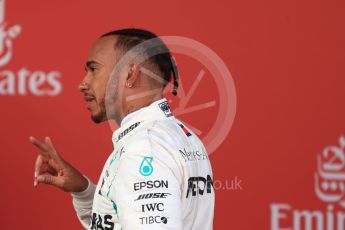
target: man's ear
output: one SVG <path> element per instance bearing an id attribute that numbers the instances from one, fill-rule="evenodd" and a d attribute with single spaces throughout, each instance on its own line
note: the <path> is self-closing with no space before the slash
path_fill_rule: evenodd
<path id="1" fill-rule="evenodd" d="M 132 64 L 129 68 L 129 69 L 126 81 L 126 87 L 130 88 L 134 86 L 135 84 L 139 82 L 140 69 L 140 65 L 138 64 Z"/>

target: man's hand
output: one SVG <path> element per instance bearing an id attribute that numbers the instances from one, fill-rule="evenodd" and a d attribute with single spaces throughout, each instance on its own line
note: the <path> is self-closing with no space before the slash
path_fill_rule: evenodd
<path id="1" fill-rule="evenodd" d="M 75 168 L 65 161 L 61 157 L 54 147 L 52 142 L 50 138 L 47 136 L 43 142 L 31 136 L 29 139 L 32 144 L 39 148 L 41 152 L 36 159 L 34 177 L 34 187 L 37 187 L 39 183 L 49 184 L 57 187 L 66 192 L 80 192 L 85 190 L 88 186 L 88 182 L 86 178 Z"/>

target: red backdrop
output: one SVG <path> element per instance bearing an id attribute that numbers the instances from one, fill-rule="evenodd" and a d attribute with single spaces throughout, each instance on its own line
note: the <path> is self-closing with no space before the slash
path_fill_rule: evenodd
<path id="1" fill-rule="evenodd" d="M 345 134 L 345 63 L 344 1 L 339 0 L 299 1 L 274 0 L 254 1 L 117 1 L 103 0 L 53 1 L 33 0 L 29 1 L 7 0 L 3 12 L 0 6 L 0 23 L 6 22 L 6 30 L 13 28 L 8 40 L 12 41 L 12 51 L 0 34 L 0 60 L 5 60 L 5 52 L 11 52 L 11 58 L 0 67 L 1 142 L 0 153 L 1 229 L 82 229 L 72 208 L 70 195 L 46 186 L 33 189 L 33 168 L 37 150 L 27 141 L 30 134 L 42 138 L 46 135 L 51 136 L 57 149 L 64 157 L 96 182 L 108 154 L 112 151 L 111 132 L 108 124 L 95 125 L 91 121 L 82 96 L 76 89 L 84 74 L 83 67 L 91 44 L 104 32 L 125 27 L 136 27 L 149 29 L 160 35 L 184 36 L 196 40 L 215 52 L 223 61 L 231 72 L 236 90 L 237 109 L 232 128 L 225 139 L 211 155 L 216 189 L 215 229 L 235 229 L 239 230 L 262 229 L 305 229 L 306 217 L 301 216 L 301 210 L 305 210 L 308 215 L 314 212 L 318 213 L 310 229 L 316 229 L 318 223 L 324 230 L 327 223 L 326 213 L 345 212 L 340 196 L 332 200 L 326 198 L 341 195 L 344 177 L 335 177 L 344 173 L 344 143 L 338 139 Z M 215 106 L 180 116 L 199 130 L 202 138 L 210 131 L 217 117 L 224 109 L 219 102 L 223 93 L 217 86 L 216 77 L 196 59 L 176 54 L 185 92 L 190 90 L 200 70 L 204 68 L 205 74 L 189 102 L 190 107 L 208 101 L 215 101 Z M 324 169 L 332 172 L 333 178 L 326 177 L 317 166 L 318 155 Z M 176 109 L 181 98 L 170 96 Z M 316 191 L 321 186 L 323 197 Z M 334 213 L 334 229 L 338 221 Z"/>

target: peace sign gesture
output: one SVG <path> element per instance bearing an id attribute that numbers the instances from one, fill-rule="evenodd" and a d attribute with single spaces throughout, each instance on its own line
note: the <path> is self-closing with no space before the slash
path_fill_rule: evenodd
<path id="1" fill-rule="evenodd" d="M 34 181 L 34 187 L 37 187 L 40 183 L 52 185 L 66 192 L 80 192 L 85 190 L 88 186 L 88 182 L 86 178 L 76 169 L 63 159 L 60 155 L 56 150 L 50 138 L 46 136 L 43 142 L 31 136 L 29 139 L 31 143 L 37 147 L 41 152 L 37 157 L 35 164 Z"/>

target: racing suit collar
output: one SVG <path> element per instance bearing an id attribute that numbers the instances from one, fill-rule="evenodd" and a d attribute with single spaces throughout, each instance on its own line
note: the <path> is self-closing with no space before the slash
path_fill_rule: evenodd
<path id="1" fill-rule="evenodd" d="M 123 127 L 130 122 L 137 117 L 146 110 L 148 106 L 146 107 L 140 108 L 140 109 L 128 114 L 128 115 L 125 116 L 121 122 L 120 127 Z"/>
<path id="2" fill-rule="evenodd" d="M 113 133 L 112 138 L 114 144 L 118 142 L 129 135 L 128 134 L 138 126 L 142 126 L 144 122 L 145 123 L 150 120 L 157 120 L 166 119 L 173 116 L 166 98 L 162 98 L 153 102 L 149 105 L 131 113 L 124 117 L 121 122 L 121 126 Z"/>

